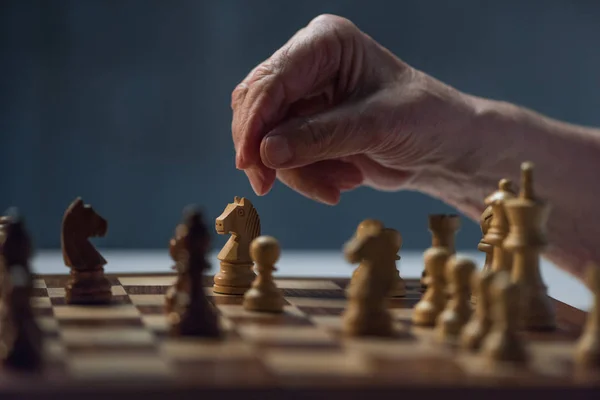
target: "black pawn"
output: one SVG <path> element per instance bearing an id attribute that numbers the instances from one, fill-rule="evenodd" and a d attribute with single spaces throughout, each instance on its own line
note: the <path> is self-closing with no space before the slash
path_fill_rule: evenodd
<path id="1" fill-rule="evenodd" d="M 206 254 L 209 250 L 210 244 L 210 235 L 200 212 L 194 209 L 187 209 L 183 223 L 188 231 L 184 241 L 183 251 L 179 252 L 179 263 L 185 268 L 189 282 L 189 292 L 185 304 L 177 304 L 172 327 L 172 334 L 184 336 L 209 337 L 215 338 L 221 336 L 217 315 L 205 295 L 203 288 L 203 274 L 211 267 L 206 259 Z"/>

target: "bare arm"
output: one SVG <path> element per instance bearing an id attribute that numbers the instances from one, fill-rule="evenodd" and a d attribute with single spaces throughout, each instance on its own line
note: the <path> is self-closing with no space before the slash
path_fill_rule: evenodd
<path id="1" fill-rule="evenodd" d="M 549 202 L 551 211 L 547 226 L 549 245 L 544 254 L 548 260 L 579 278 L 583 278 L 585 263 L 591 260 L 600 264 L 600 251 L 597 246 L 600 235 L 600 207 L 596 204 L 600 194 L 600 187 L 597 183 L 600 177 L 600 130 L 577 126 L 554 120 L 522 107 L 507 103 L 471 97 L 473 116 L 467 133 L 470 151 L 461 154 L 461 160 L 455 169 L 426 169 L 414 175 L 405 187 L 426 193 L 452 205 L 477 221 L 484 207 L 482 200 L 496 189 L 498 181 L 503 178 L 511 179 L 518 187 L 520 172 L 520 162 L 528 160 L 535 163 L 535 193 Z"/>

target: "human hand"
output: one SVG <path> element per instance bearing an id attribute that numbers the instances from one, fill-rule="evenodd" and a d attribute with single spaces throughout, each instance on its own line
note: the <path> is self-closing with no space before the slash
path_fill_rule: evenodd
<path id="1" fill-rule="evenodd" d="M 462 93 L 405 64 L 346 19 L 330 15 L 322 15 L 313 20 L 268 59 L 256 67 L 233 91 L 231 104 L 233 112 L 232 132 L 236 155 L 236 167 L 245 171 L 255 192 L 262 196 L 271 189 L 276 178 L 299 193 L 327 204 L 337 204 L 341 192 L 363 185 L 382 190 L 397 190 L 422 176 L 431 176 L 431 170 L 464 170 L 469 157 L 469 127 L 475 107 L 471 97 Z"/>

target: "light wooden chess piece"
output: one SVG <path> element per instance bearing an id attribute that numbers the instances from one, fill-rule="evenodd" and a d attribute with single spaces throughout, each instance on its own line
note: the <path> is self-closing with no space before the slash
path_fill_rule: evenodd
<path id="1" fill-rule="evenodd" d="M 460 219 L 458 215 L 454 214 L 433 214 L 428 216 L 429 230 L 432 236 L 432 243 L 431 247 L 442 247 L 447 249 L 450 256 L 455 254 L 455 236 L 460 227 Z M 422 274 L 421 281 L 421 286 L 423 290 L 427 287 L 427 278 L 426 280 L 427 270 L 425 269 Z"/>
<path id="2" fill-rule="evenodd" d="M 505 271 L 500 271 L 495 274 L 491 287 L 491 297 L 493 306 L 492 311 L 492 328 L 482 344 L 482 353 L 491 365 L 495 365 L 504 363 L 519 364 L 527 363 L 529 357 L 519 333 L 519 288 L 516 283 L 512 283 L 509 273 Z"/>
<path id="3" fill-rule="evenodd" d="M 372 219 L 366 219 L 361 221 L 358 226 L 355 232 L 355 237 L 361 237 L 367 234 L 373 230 L 379 230 L 384 228 L 384 224 L 380 220 Z M 361 263 L 353 272 L 350 283 L 348 286 L 348 289 L 351 285 L 353 280 L 355 280 L 356 275 L 361 274 Z"/>
<path id="4" fill-rule="evenodd" d="M 487 271 L 491 270 L 493 247 L 493 245 L 485 241 L 485 237 L 490 228 L 492 217 L 493 219 L 492 207 L 488 206 L 481 215 L 480 220 L 480 229 L 482 234 L 482 238 L 478 244 L 478 250 L 485 254 L 485 259 L 483 269 L 483 271 Z"/>
<path id="5" fill-rule="evenodd" d="M 600 368 L 600 270 L 597 265 L 590 263 L 587 268 L 587 283 L 589 288 L 592 292 L 594 298 L 592 308 L 588 313 L 585 327 L 576 347 L 574 356 L 576 365 L 581 368 L 586 369 L 596 369 Z"/>
<path id="6" fill-rule="evenodd" d="M 509 223 L 506 214 L 503 200 L 496 199 L 491 204 L 493 215 L 490 226 L 484 240 L 493 245 L 491 270 L 495 272 L 502 271 L 511 272 L 512 266 L 512 260 L 511 253 L 503 247 L 503 243 L 509 232 Z"/>
<path id="7" fill-rule="evenodd" d="M 469 300 L 471 278 L 476 269 L 474 262 L 466 258 L 451 256 L 447 262 L 446 269 L 446 281 L 448 284 L 451 297 L 443 311 L 436 320 L 436 328 L 439 340 L 443 342 L 454 342 L 471 316 L 472 310 Z"/>
<path id="8" fill-rule="evenodd" d="M 435 325 L 437 317 L 444 309 L 448 299 L 445 287 L 445 281 L 444 277 L 446 264 L 450 256 L 450 252 L 444 247 L 433 247 L 425 250 L 424 257 L 425 267 L 427 274 L 426 279 L 427 289 L 419 302 L 415 305 L 412 319 L 413 325 L 431 327 Z"/>
<path id="9" fill-rule="evenodd" d="M 494 272 L 485 270 L 478 274 L 473 274 L 472 283 L 473 291 L 477 297 L 478 301 L 475 307 L 475 311 L 470 320 L 465 326 L 461 334 L 461 347 L 471 351 L 478 351 L 481 347 L 483 341 L 491 329 L 492 323 L 490 295 L 490 288 L 494 278 Z"/>
<path id="10" fill-rule="evenodd" d="M 521 328 L 528 330 L 552 330 L 556 329 L 555 311 L 540 272 L 539 258 L 542 250 L 547 244 L 545 229 L 549 214 L 549 206 L 543 201 L 534 196 L 533 183 L 533 163 L 526 162 L 521 165 L 521 189 L 518 198 L 505 200 L 504 205 L 510 225 L 510 229 L 508 235 L 504 241 L 504 248 L 513 254 L 512 279 L 519 287 L 521 295 Z"/>
<path id="11" fill-rule="evenodd" d="M 243 295 L 251 286 L 256 276 L 253 270 L 254 265 L 249 252 L 250 243 L 261 234 L 260 218 L 255 208 L 248 199 L 242 198 L 236 196 L 233 203 L 229 203 L 221 214 L 216 220 L 216 230 L 219 235 L 232 234 L 218 255 L 220 262 L 220 271 L 214 277 L 213 292 L 222 294 Z"/>
<path id="12" fill-rule="evenodd" d="M 278 289 L 273 279 L 273 271 L 277 270 L 275 264 L 278 260 L 280 256 L 280 247 L 278 242 L 274 237 L 268 236 L 260 236 L 253 240 L 250 246 L 250 254 L 255 263 L 258 274 L 251 287 L 244 295 L 243 305 L 246 310 L 262 312 L 283 312 L 284 298 L 280 289 Z"/>
<path id="13" fill-rule="evenodd" d="M 501 179 L 498 184 L 498 189 L 490 195 L 484 200 L 484 204 L 487 206 L 480 218 L 480 226 L 482 237 L 478 245 L 478 250 L 485 254 L 485 260 L 483 268 L 483 272 L 487 272 L 492 270 L 493 256 L 494 246 L 486 241 L 486 236 L 488 233 L 493 217 L 493 212 L 492 203 L 496 200 L 504 201 L 505 199 L 517 197 L 510 179 Z M 508 253 L 504 255 L 504 259 L 507 264 L 512 265 L 511 254 Z M 475 304 L 477 300 L 475 295 L 471 295 L 471 300 L 472 304 Z"/>
<path id="14" fill-rule="evenodd" d="M 493 244 L 486 241 L 485 237 L 492 224 L 494 215 L 494 210 L 493 203 L 496 201 L 500 201 L 503 205 L 505 200 L 517 197 L 511 180 L 504 178 L 498 182 L 498 188 L 484 200 L 484 204 L 487 206 L 486 211 L 482 216 L 482 220 L 484 216 L 487 221 L 485 232 L 482 232 L 484 236 L 481 243 L 488 244 L 492 248 L 488 250 L 493 253 Z M 500 229 L 500 234 L 506 236 L 508 230 L 507 226 L 508 222 L 505 216 L 495 223 L 501 226 L 506 226 L 506 229 Z M 488 259 L 485 264 L 491 271 L 492 267 L 493 256 Z M 509 266 L 512 265 L 512 261 L 510 253 L 505 256 L 506 262 Z"/>
<path id="15" fill-rule="evenodd" d="M 398 254 L 401 248 L 402 244 L 402 238 L 401 234 L 397 231 L 391 228 L 384 228 L 384 230 L 388 232 L 393 241 L 393 244 L 396 256 L 395 255 L 394 265 L 393 269 L 395 272 L 392 278 L 395 282 L 389 294 L 387 294 L 391 297 L 402 297 L 406 296 L 406 284 L 404 280 L 400 275 L 400 272 L 396 265 L 396 261 L 399 261 L 401 257 Z"/>
<path id="16" fill-rule="evenodd" d="M 342 316 L 342 333 L 349 336 L 393 336 L 393 328 L 392 319 L 387 306 L 388 294 L 395 282 L 391 277 L 395 275 L 396 245 L 398 232 L 393 230 L 379 229 L 374 229 L 363 235 L 353 237 L 344 247 L 344 254 L 348 262 L 354 263 L 361 262 L 363 270 L 356 277 L 355 281 L 348 290 L 348 305 Z"/>

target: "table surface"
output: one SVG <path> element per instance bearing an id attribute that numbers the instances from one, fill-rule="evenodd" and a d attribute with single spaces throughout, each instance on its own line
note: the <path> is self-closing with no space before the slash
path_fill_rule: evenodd
<path id="1" fill-rule="evenodd" d="M 315 277 L 348 278 L 356 266 L 346 262 L 340 251 L 306 250 L 288 251 L 283 252 L 277 266 L 276 276 L 289 278 L 304 277 Z M 173 263 L 166 250 L 107 250 L 99 249 L 108 263 L 105 267 L 106 273 L 151 273 L 172 272 L 171 267 Z M 592 295 L 582 282 L 543 259 L 541 265 L 541 272 L 550 296 L 576 308 L 587 311 L 592 303 Z M 60 251 L 54 250 L 40 250 L 34 257 L 32 264 L 33 271 L 38 274 L 63 274 L 68 273 L 68 268 L 64 265 Z M 403 251 L 398 266 L 402 277 L 415 278 L 420 276 L 423 270 L 422 251 Z M 478 252 L 459 252 L 459 254 L 472 258 L 479 266 L 483 265 L 484 255 Z M 214 252 L 210 257 L 212 268 L 211 273 L 215 273 L 218 269 L 219 263 Z"/>

